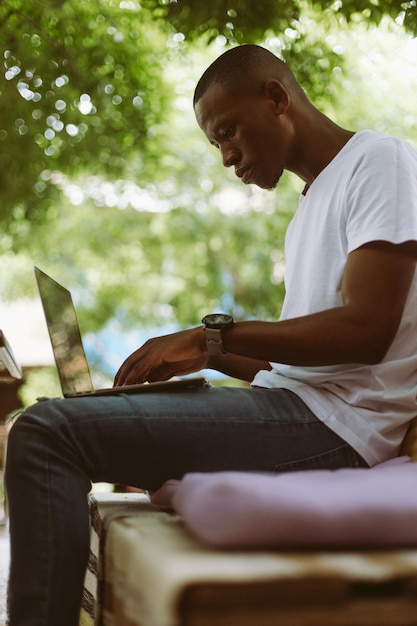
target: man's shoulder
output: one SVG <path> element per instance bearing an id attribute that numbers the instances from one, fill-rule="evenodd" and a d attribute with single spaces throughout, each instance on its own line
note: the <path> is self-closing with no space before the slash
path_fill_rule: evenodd
<path id="1" fill-rule="evenodd" d="M 403 150 L 411 155 L 414 154 L 417 158 L 417 150 L 405 139 L 397 136 L 385 134 L 370 130 L 360 130 L 353 137 L 356 148 L 366 150 L 392 150 L 394 149 Z"/>
<path id="2" fill-rule="evenodd" d="M 417 176 L 417 150 L 407 141 L 397 136 L 389 135 L 367 130 L 357 132 L 352 139 L 352 143 L 350 152 L 347 156 L 355 169 L 370 168 L 374 170 L 383 171 L 387 168 L 397 168 L 402 164 L 407 164 L 407 168 Z"/>

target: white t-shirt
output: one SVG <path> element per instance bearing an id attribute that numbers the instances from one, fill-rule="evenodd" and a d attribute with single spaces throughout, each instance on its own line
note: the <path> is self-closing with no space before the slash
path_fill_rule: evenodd
<path id="1" fill-rule="evenodd" d="M 367 242 L 381 240 L 397 243 L 417 239 L 417 153 L 405 141 L 367 131 L 362 131 L 355 134 L 313 182 L 305 196 L 301 196 L 299 207 L 287 231 L 285 280 L 287 289 L 281 319 L 298 317 L 342 305 L 341 285 L 348 254 Z M 336 366 L 302 367 L 271 362 L 272 371 L 261 370 L 251 383 L 258 386 L 287 388 L 297 394 L 323 422 L 353 447 L 371 466 L 396 455 L 407 428 L 407 424 L 417 413 L 417 274 L 411 288 L 397 335 L 383 360 L 376 365 L 346 364 Z"/>

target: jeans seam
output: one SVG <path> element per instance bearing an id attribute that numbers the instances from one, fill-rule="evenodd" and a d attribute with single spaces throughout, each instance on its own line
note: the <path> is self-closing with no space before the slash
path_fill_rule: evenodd
<path id="1" fill-rule="evenodd" d="M 276 473 L 283 471 L 290 471 L 300 469 L 313 469 L 317 462 L 323 461 L 323 459 L 332 459 L 343 453 L 348 464 L 344 463 L 339 466 L 342 467 L 362 467 L 366 466 L 366 463 L 361 463 L 361 459 L 354 449 L 349 444 L 345 443 L 334 448 L 308 457 L 296 459 L 275 465 L 272 471 Z"/>

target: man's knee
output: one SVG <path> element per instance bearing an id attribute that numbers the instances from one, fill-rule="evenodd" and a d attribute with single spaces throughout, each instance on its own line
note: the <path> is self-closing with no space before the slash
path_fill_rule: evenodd
<path id="1" fill-rule="evenodd" d="M 7 446 L 6 469 L 12 467 L 17 468 L 30 462 L 32 455 L 36 454 L 39 450 L 51 436 L 51 432 L 55 429 L 57 425 L 52 414 L 54 410 L 50 403 L 55 401 L 49 401 L 36 404 L 26 410 L 16 417 L 12 425 L 8 434 Z"/>

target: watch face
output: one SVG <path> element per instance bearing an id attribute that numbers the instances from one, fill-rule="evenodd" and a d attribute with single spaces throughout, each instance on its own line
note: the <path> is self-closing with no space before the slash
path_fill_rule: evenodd
<path id="1" fill-rule="evenodd" d="M 229 326 L 233 324 L 233 316 L 220 313 L 214 313 L 208 315 L 203 318 L 202 323 L 206 326 L 210 328 L 223 328 Z"/>

